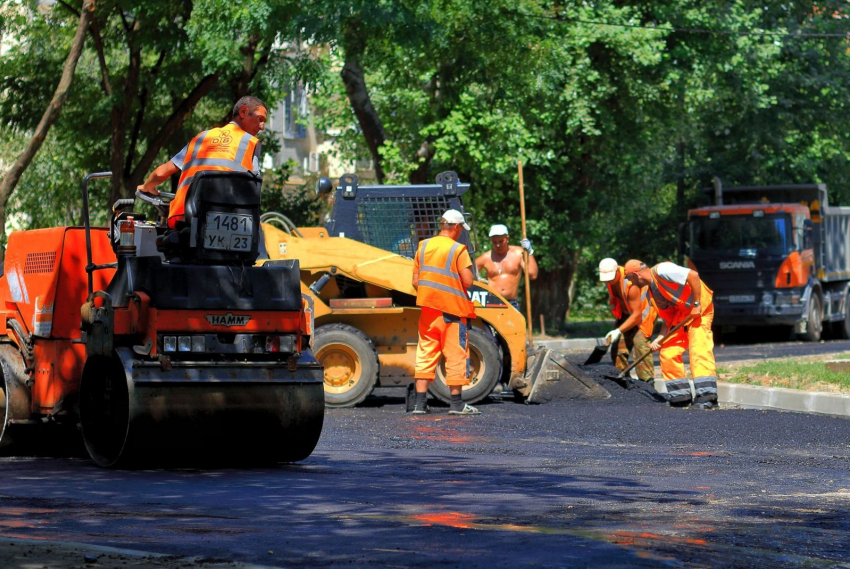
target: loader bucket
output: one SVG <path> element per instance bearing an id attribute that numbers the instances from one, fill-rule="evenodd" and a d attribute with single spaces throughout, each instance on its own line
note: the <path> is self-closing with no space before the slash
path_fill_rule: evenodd
<path id="1" fill-rule="evenodd" d="M 549 349 L 539 348 L 532 352 L 528 359 L 526 376 L 520 380 L 525 384 L 524 389 L 517 386 L 517 390 L 527 396 L 526 402 L 538 404 L 559 400 L 600 400 L 610 398 L 610 393 L 600 386 L 589 376 L 571 363 L 561 355 Z"/>

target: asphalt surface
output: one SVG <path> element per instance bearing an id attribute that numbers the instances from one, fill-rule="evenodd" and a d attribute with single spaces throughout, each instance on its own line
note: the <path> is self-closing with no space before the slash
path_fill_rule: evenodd
<path id="1" fill-rule="evenodd" d="M 327 411 L 323 436 L 314 454 L 301 464 L 258 469 L 107 471 L 80 457 L 0 457 L 0 537 L 102 545 L 172 555 L 171 568 L 230 561 L 280 567 L 624 567 L 850 567 L 850 419 L 790 413 L 736 409 L 701 411 L 668 408 L 640 390 L 625 391 L 600 376 L 615 369 L 601 364 L 589 369 L 613 395 L 604 401 L 566 401 L 537 406 L 497 401 L 481 405 L 481 417 L 449 417 L 444 406 L 425 416 L 406 416 L 397 391 L 369 399 L 365 407 Z M 17 556 L 6 567 L 42 567 Z M 95 563 L 111 567 L 105 555 Z"/>

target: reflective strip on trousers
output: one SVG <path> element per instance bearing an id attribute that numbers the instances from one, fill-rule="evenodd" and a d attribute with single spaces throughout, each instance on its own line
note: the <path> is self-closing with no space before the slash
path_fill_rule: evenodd
<path id="1" fill-rule="evenodd" d="M 668 401 L 674 403 L 687 402 L 691 400 L 691 392 L 689 383 L 686 377 L 677 379 L 664 381 L 668 394 Z"/>
<path id="2" fill-rule="evenodd" d="M 706 376 L 704 377 L 698 377 L 693 379 L 695 394 L 695 398 L 706 397 L 707 399 L 716 400 L 718 392 L 716 378 L 712 376 Z"/>

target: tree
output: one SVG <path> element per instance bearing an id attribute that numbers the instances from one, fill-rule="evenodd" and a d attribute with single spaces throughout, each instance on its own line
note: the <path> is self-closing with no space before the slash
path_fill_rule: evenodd
<path id="1" fill-rule="evenodd" d="M 84 0 L 79 17 L 79 22 L 58 84 L 51 100 L 26 147 L 12 166 L 6 173 L 0 183 L 0 235 L 5 243 L 6 209 L 9 198 L 29 165 L 43 143 L 50 129 L 55 123 L 67 99 L 77 64 L 83 49 L 84 40 L 91 20 L 91 15 L 95 7 L 94 0 Z M 0 253 L 0 263 L 5 255 L 5 248 Z"/>

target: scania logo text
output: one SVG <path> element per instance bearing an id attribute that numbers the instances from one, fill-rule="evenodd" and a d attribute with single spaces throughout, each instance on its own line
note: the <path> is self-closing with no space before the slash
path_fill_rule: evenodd
<path id="1" fill-rule="evenodd" d="M 209 314 L 204 317 L 209 321 L 211 325 L 216 326 L 232 327 L 233 326 L 245 326 L 251 319 L 251 315 L 235 315 L 231 313 L 225 314 Z"/>
<path id="2" fill-rule="evenodd" d="M 752 261 L 729 261 L 727 262 L 719 262 L 719 269 L 754 269 L 756 264 Z"/>

